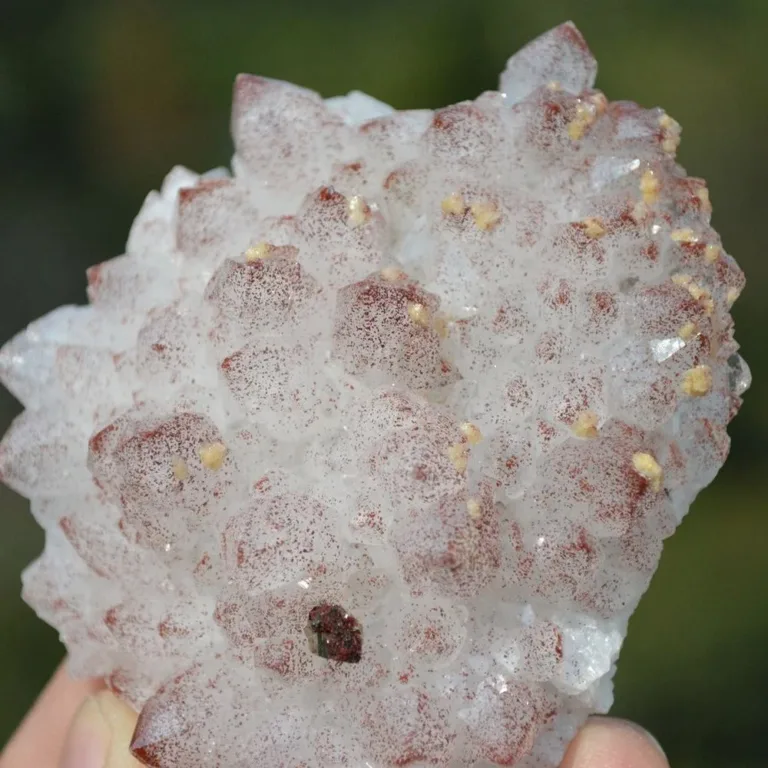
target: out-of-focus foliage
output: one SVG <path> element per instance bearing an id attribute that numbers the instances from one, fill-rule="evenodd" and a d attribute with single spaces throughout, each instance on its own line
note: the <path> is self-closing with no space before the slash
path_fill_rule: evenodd
<path id="1" fill-rule="evenodd" d="M 731 431 L 734 443 L 730 463 L 667 546 L 661 568 L 633 623 L 617 676 L 617 714 L 638 719 L 660 737 L 675 768 L 749 768 L 768 765 L 764 732 L 768 622 L 768 404 L 763 383 L 767 380 L 768 266 L 764 244 L 768 206 L 768 4 L 754 0 L 367 0 L 237 0 L 3 0 L 0 9 L 0 339 L 7 338 L 31 320 L 60 304 L 84 300 L 84 268 L 120 252 L 130 223 L 145 195 L 176 162 L 201 170 L 225 163 L 231 154 L 227 129 L 231 83 L 236 73 L 246 71 L 294 81 L 332 96 L 357 87 L 399 107 L 438 106 L 493 88 L 507 56 L 532 37 L 570 17 L 582 28 L 600 62 L 599 86 L 611 97 L 664 106 L 685 127 L 679 158 L 690 173 L 708 179 L 717 229 L 748 275 L 748 287 L 735 308 L 738 337 L 757 381 Z M 19 599 L 19 570 L 40 551 L 42 539 L 22 500 L 0 488 L 0 650 L 0 742 L 6 739 L 62 654 L 55 635 Z M 0 432 L 7 426 L 19 407 L 5 391 L 0 396 Z"/>

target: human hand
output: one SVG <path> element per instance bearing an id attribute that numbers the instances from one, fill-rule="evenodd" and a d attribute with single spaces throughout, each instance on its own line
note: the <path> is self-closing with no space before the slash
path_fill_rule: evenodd
<path id="1" fill-rule="evenodd" d="M 61 666 L 0 757 L 0 768 L 139 768 L 139 763 L 131 756 L 128 748 L 136 720 L 135 713 L 95 681 L 73 681 Z M 654 740 L 636 725 L 622 720 L 599 717 L 590 719 L 570 746 L 560 768 L 668 768 L 667 760 Z"/>

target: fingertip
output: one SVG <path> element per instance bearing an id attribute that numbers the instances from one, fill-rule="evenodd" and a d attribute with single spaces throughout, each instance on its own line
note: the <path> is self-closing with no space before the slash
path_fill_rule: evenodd
<path id="1" fill-rule="evenodd" d="M 104 685 L 98 680 L 75 680 L 70 677 L 63 662 L 38 698 L 35 704 L 8 743 L 0 756 L 0 768 L 26 768 L 31 765 L 40 768 L 51 768 L 56 765 L 67 736 L 70 723 L 77 710 L 86 698 L 100 689 Z"/>
<path id="2" fill-rule="evenodd" d="M 109 728 L 111 735 L 111 741 L 106 762 L 105 768 L 139 768 L 141 764 L 133 757 L 130 751 L 130 745 L 137 720 L 137 714 L 127 705 L 107 690 L 103 690 L 94 697 Z"/>
<path id="3" fill-rule="evenodd" d="M 59 763 L 59 768 L 105 768 L 112 738 L 109 725 L 104 717 L 100 706 L 95 696 L 91 696 L 85 700 L 77 712 L 70 728 Z"/>
<path id="4" fill-rule="evenodd" d="M 129 747 L 130 740 L 136 721 L 136 713 L 107 690 L 102 690 L 86 700 L 77 712 L 70 729 L 60 763 L 58 768 L 135 768 L 139 765 L 130 754 Z"/>
<path id="5" fill-rule="evenodd" d="M 639 726 L 631 722 L 614 718 L 594 717 L 589 719 L 569 747 L 560 768 L 669 768 L 668 762 L 659 744 L 652 736 Z"/>

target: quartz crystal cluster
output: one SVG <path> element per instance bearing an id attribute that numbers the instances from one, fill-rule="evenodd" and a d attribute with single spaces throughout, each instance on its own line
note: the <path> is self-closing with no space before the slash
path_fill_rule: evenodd
<path id="1" fill-rule="evenodd" d="M 31 500 L 33 514 L 47 532 L 44 554 L 23 573 L 24 598 L 61 633 L 76 675 L 97 675 L 141 714 L 131 750 L 153 768 L 208 768 L 357 766 L 554 766 L 587 714 L 610 707 L 612 675 L 628 619 L 656 568 L 664 539 L 675 530 L 697 492 L 714 478 L 729 449 L 726 428 L 750 379 L 737 350 L 729 311 L 745 280 L 711 227 L 708 188 L 674 163 L 681 128 L 666 112 L 608 100 L 594 85 L 597 65 L 575 26 L 564 23 L 511 57 L 496 91 L 444 109 L 399 112 L 359 92 L 325 101 L 309 90 L 259 77 L 239 76 L 233 97 L 234 168 L 198 175 L 178 167 L 146 201 L 130 233 L 125 254 L 88 270 L 88 306 L 65 306 L 36 321 L 1 350 L 0 377 L 25 406 L 0 447 L 1 479 Z"/>

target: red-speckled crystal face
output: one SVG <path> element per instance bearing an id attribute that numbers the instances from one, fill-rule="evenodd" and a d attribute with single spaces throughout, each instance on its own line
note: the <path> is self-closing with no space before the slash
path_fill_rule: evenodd
<path id="1" fill-rule="evenodd" d="M 735 342 L 730 310 L 745 281 L 711 226 L 708 187 L 674 163 L 681 128 L 665 111 L 609 100 L 595 88 L 596 62 L 575 26 L 565 23 L 510 58 L 497 91 L 445 109 L 398 112 L 360 93 L 329 100 L 295 86 L 245 74 L 236 81 L 232 126 L 236 152 L 232 168 L 202 175 L 177 167 L 146 201 L 131 231 L 125 254 L 88 271 L 89 307 L 63 307 L 35 323 L 0 350 L 0 379 L 27 407 L 0 444 L 0 478 L 32 499 L 32 512 L 46 531 L 46 551 L 24 574 L 24 598 L 61 633 L 75 675 L 100 677 L 140 714 L 132 746 L 134 756 L 151 768 L 394 766 L 553 768 L 588 714 L 608 711 L 612 677 L 628 620 L 659 562 L 663 540 L 674 532 L 697 492 L 713 479 L 729 451 L 727 428 L 751 379 Z"/>

